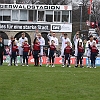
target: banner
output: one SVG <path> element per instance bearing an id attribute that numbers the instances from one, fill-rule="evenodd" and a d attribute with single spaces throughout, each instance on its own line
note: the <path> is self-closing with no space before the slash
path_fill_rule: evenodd
<path id="1" fill-rule="evenodd" d="M 32 30 L 30 31 L 38 29 L 39 30 L 46 31 L 50 31 L 50 29 L 51 25 L 49 24 L 26 24 L 25 22 L 25 24 L 11 23 L 0 23 L 0 29 L 3 30 L 15 30 L 13 31 L 18 30 Z"/>
<path id="2" fill-rule="evenodd" d="M 68 5 L 39 5 L 35 4 L 37 5 L 31 4 L 0 4 L 0 9 L 26 9 L 30 10 L 28 9 L 33 10 L 72 10 L 72 6 Z"/>
<path id="3" fill-rule="evenodd" d="M 97 65 L 95 66 L 100 66 L 100 57 L 97 57 L 96 60 L 95 64 Z M 88 65 L 88 58 L 86 58 L 86 65 Z"/>
<path id="4" fill-rule="evenodd" d="M 55 60 L 55 64 L 60 64 L 61 66 L 62 62 L 62 58 L 60 57 L 56 57 Z M 4 63 L 9 63 L 10 59 L 10 57 L 8 56 L 4 56 Z M 30 56 L 28 60 L 29 62 L 29 64 L 34 64 L 34 60 L 33 56 Z M 42 63 L 45 64 L 47 63 L 47 57 L 42 57 Z M 71 60 L 70 61 L 72 65 L 75 65 L 75 57 L 71 57 Z M 84 57 L 83 60 L 83 64 L 86 65 L 87 61 L 86 57 Z M 20 57 L 18 55 L 17 59 L 17 63 L 20 63 Z M 97 61 L 99 66 L 100 64 L 99 65 L 100 58 L 96 61 L 96 63 Z"/>
<path id="5" fill-rule="evenodd" d="M 54 32 L 72 32 L 72 24 L 70 23 L 58 24 L 59 23 L 55 24 L 51 24 L 51 31 Z"/>
<path id="6" fill-rule="evenodd" d="M 55 60 L 55 64 L 60 64 L 61 66 L 62 62 L 62 58 L 60 57 L 56 57 Z M 9 56 L 5 56 L 3 57 L 4 61 L 2 62 L 6 63 L 9 63 L 10 59 L 10 57 Z M 33 56 L 30 56 L 28 60 L 29 62 L 29 64 L 34 64 L 34 60 Z M 88 59 L 89 58 L 85 57 L 83 59 L 83 65 L 88 65 Z M 97 57 L 96 60 L 96 66 L 100 66 L 100 57 Z M 71 57 L 71 60 L 70 61 L 72 65 L 75 65 L 75 57 Z M 42 63 L 45 64 L 48 62 L 46 61 L 47 59 L 47 57 L 42 57 Z M 20 63 L 20 56 L 18 56 L 17 59 L 17 63 Z"/>

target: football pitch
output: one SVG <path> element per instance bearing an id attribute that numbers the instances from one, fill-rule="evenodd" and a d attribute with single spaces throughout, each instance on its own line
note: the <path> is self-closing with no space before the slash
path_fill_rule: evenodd
<path id="1" fill-rule="evenodd" d="M 44 67 L 46 66 L 39 67 L 35 67 L 32 65 L 28 66 L 30 67 L 23 66 L 25 67 L 21 66 L 15 67 L 16 66 L 11 66 L 3 65 L 5 66 L 0 66 L 0 100 L 100 100 L 100 67 L 95 68 L 97 69 L 90 68 L 92 69 L 86 68 L 74 68 L 73 66 L 70 68 L 64 67 L 66 68 L 61 68 L 61 65 L 56 65 L 56 67 L 54 68 Z"/>

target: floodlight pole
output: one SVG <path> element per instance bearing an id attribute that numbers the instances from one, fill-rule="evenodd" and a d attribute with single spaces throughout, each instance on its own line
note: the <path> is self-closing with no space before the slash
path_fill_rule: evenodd
<path id="1" fill-rule="evenodd" d="M 81 2 L 79 3 L 80 11 L 80 32 L 82 29 L 82 9 L 83 3 Z"/>

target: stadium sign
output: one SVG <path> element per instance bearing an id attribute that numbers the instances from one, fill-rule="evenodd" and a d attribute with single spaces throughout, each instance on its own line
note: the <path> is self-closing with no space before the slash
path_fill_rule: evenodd
<path id="1" fill-rule="evenodd" d="M 61 26 L 59 25 L 52 25 L 52 30 L 61 30 Z"/>
<path id="2" fill-rule="evenodd" d="M 37 24 L 33 23 L 32 25 L 32 23 L 28 24 L 29 23 L 25 24 L 27 23 L 12 23 L 8 22 L 10 23 L 0 23 L 0 30 L 7 31 L 11 30 L 18 31 L 22 30 L 27 31 L 33 31 L 37 29 L 41 31 L 50 31 L 51 30 L 53 32 L 72 32 L 72 24 Z"/>
<path id="3" fill-rule="evenodd" d="M 0 4 L 0 9 L 28 9 L 41 10 L 72 10 L 72 7 L 71 6 L 63 5 L 39 5 L 25 4 Z"/>
<path id="4" fill-rule="evenodd" d="M 72 24 L 70 23 L 66 23 L 64 24 L 51 24 L 51 31 L 54 32 L 72 32 Z"/>
<path id="5" fill-rule="evenodd" d="M 0 29 L 3 30 L 15 30 L 13 31 L 18 30 L 24 30 L 25 32 L 25 30 L 29 31 L 30 29 L 30 31 L 38 29 L 38 30 L 45 31 L 50 31 L 50 24 L 23 24 L 9 23 L 0 23 Z"/>

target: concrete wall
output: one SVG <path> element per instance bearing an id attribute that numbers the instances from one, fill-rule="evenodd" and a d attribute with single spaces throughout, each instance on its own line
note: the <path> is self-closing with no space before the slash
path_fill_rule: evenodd
<path id="1" fill-rule="evenodd" d="M 16 37 L 14 36 L 20 32 L 22 31 L 6 31 L 5 32 L 8 36 L 10 38 L 12 36 Z M 30 36 L 31 40 L 31 44 L 33 42 L 34 38 L 34 36 L 35 32 L 29 31 L 24 31 Z M 63 33 L 56 33 L 56 37 L 57 37 L 59 41 L 59 44 L 58 48 L 62 47 L 61 46 L 61 44 L 60 35 Z M 71 39 L 71 37 L 72 33 L 67 33 L 69 38 Z M 42 31 L 42 33 L 43 33 L 43 32 Z M 48 32 L 47 33 L 48 35 Z"/>

